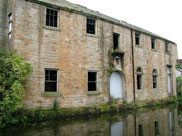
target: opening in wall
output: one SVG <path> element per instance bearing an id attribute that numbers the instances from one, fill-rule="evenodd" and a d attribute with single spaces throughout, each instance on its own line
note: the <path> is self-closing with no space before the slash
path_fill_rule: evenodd
<path id="1" fill-rule="evenodd" d="M 88 91 L 97 91 L 97 72 L 88 72 Z"/>
<path id="2" fill-rule="evenodd" d="M 118 49 L 119 45 L 119 34 L 115 33 L 113 33 L 113 46 L 114 50 Z"/>
<path id="3" fill-rule="evenodd" d="M 57 92 L 57 87 L 58 89 L 57 84 L 57 70 L 53 69 L 45 69 L 45 92 Z"/>

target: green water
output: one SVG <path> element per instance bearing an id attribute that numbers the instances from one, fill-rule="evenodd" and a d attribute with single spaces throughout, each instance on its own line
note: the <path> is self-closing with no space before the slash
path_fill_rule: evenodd
<path id="1" fill-rule="evenodd" d="M 0 136 L 182 136 L 182 107 L 180 104 L 178 107 L 172 106 L 167 107 L 155 110 L 151 109 L 152 110 L 142 110 L 138 112 L 131 113 L 123 115 L 122 114 L 112 115 L 104 115 L 92 117 L 85 117 L 77 119 L 73 119 L 56 121 L 48 123 L 45 123 L 41 125 L 37 125 L 33 127 L 21 127 L 17 128 L 13 127 L 1 130 L 0 131 Z"/>

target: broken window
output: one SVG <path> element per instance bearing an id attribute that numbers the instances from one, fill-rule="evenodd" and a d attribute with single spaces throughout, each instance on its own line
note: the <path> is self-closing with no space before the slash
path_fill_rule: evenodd
<path id="1" fill-rule="evenodd" d="M 53 69 L 46 69 L 45 72 L 45 92 L 57 92 L 57 70 Z"/>
<path id="2" fill-rule="evenodd" d="M 135 33 L 135 43 L 136 45 L 140 45 L 140 34 L 139 33 Z"/>
<path id="3" fill-rule="evenodd" d="M 151 38 L 151 48 L 154 49 L 156 48 L 155 45 L 156 47 L 155 42 L 155 38 Z"/>
<path id="4" fill-rule="evenodd" d="M 115 33 L 113 33 L 113 44 L 114 48 L 113 46 L 114 50 L 118 49 L 119 41 L 119 34 Z"/>
<path id="5" fill-rule="evenodd" d="M 97 72 L 88 72 L 88 91 L 96 91 L 97 89 Z"/>
<path id="6" fill-rule="evenodd" d="M 13 19 L 12 21 L 13 16 L 12 18 L 12 14 L 11 12 L 8 16 L 8 38 L 11 39 L 12 35 L 12 29 L 13 21 L 12 23 Z"/>
<path id="7" fill-rule="evenodd" d="M 56 10 L 51 9 L 47 8 L 46 11 L 46 26 L 57 27 L 58 25 L 58 11 Z"/>
<path id="8" fill-rule="evenodd" d="M 153 88 L 156 89 L 157 87 L 157 70 L 155 68 L 153 71 Z"/>
<path id="9" fill-rule="evenodd" d="M 142 89 L 142 78 L 143 72 L 141 67 L 140 66 L 137 70 L 137 87 L 138 91 L 140 89 Z"/>
<path id="10" fill-rule="evenodd" d="M 96 20 L 95 19 L 87 18 L 87 33 L 91 34 L 95 34 L 95 33 Z"/>
<path id="11" fill-rule="evenodd" d="M 160 134 L 159 129 L 159 125 L 158 121 L 154 121 L 155 134 L 155 136 L 161 135 Z"/>
<path id="12" fill-rule="evenodd" d="M 167 41 L 166 43 L 165 41 L 165 51 L 166 53 L 169 52 L 169 47 L 167 46 L 169 46 Z"/>
<path id="13" fill-rule="evenodd" d="M 144 136 L 143 131 L 143 125 L 141 123 L 138 127 L 139 132 L 139 136 Z"/>

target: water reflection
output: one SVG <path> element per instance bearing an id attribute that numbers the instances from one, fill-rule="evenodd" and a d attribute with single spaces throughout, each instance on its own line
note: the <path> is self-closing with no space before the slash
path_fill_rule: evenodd
<path id="1" fill-rule="evenodd" d="M 124 117 L 120 115 L 110 116 L 106 118 L 101 117 L 101 118 L 94 119 L 96 118 L 91 118 L 87 120 L 82 120 L 62 121 L 50 124 L 47 126 L 40 128 L 26 128 L 12 129 L 4 130 L 0 131 L 0 136 L 182 136 L 182 110 L 179 108 L 167 108 L 165 109 L 157 109 L 159 110 L 145 112 L 130 114 Z"/>

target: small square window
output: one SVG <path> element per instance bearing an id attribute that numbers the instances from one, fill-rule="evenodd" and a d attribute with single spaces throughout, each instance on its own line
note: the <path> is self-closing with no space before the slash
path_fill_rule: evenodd
<path id="1" fill-rule="evenodd" d="M 154 42 L 156 42 L 155 38 L 151 38 L 151 47 L 152 49 L 156 49 L 156 43 Z"/>
<path id="2" fill-rule="evenodd" d="M 136 45 L 140 45 L 140 34 L 139 33 L 135 33 L 135 43 Z"/>
<path id="3" fill-rule="evenodd" d="M 45 72 L 45 92 L 57 92 L 57 70 L 50 69 L 46 69 Z"/>
<path id="4" fill-rule="evenodd" d="M 47 8 L 46 11 L 46 26 L 57 27 L 58 27 L 58 11 L 56 10 L 51 9 Z"/>
<path id="5" fill-rule="evenodd" d="M 88 72 L 88 91 L 96 91 L 97 89 L 97 72 Z"/>
<path id="6" fill-rule="evenodd" d="M 95 34 L 96 22 L 96 20 L 94 19 L 87 18 L 87 33 L 91 34 Z"/>

